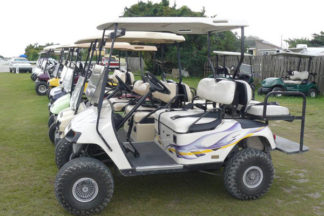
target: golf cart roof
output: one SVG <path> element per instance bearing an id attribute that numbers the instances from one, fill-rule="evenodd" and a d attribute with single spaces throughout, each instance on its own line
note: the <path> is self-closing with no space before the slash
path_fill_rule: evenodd
<path id="1" fill-rule="evenodd" d="M 157 50 L 157 47 L 155 46 L 139 45 L 132 45 L 133 49 L 132 51 L 146 51 L 151 52 L 149 51 L 154 52 L 158 51 Z"/>
<path id="2" fill-rule="evenodd" d="M 119 50 L 127 50 L 131 51 L 133 48 L 133 47 L 130 43 L 124 42 L 115 42 L 114 47 L 114 49 Z M 112 48 L 111 47 L 111 43 L 109 42 L 108 42 L 105 44 L 105 48 L 108 49 Z"/>
<path id="3" fill-rule="evenodd" d="M 114 24 L 118 24 L 118 28 L 124 28 L 128 31 L 135 31 L 139 30 L 144 31 L 149 31 L 170 32 L 178 34 L 205 34 L 209 32 L 218 32 L 227 31 L 247 26 L 246 22 L 238 21 L 232 21 L 223 19 L 219 19 L 203 17 L 121 17 L 116 19 L 97 26 L 97 30 L 111 30 L 114 28 Z"/>
<path id="4" fill-rule="evenodd" d="M 318 55 L 310 54 L 297 53 L 293 52 L 280 52 L 272 55 L 279 56 L 287 56 L 294 57 L 305 58 L 314 57 Z"/>
<path id="5" fill-rule="evenodd" d="M 88 48 L 90 47 L 90 43 L 81 43 L 83 44 L 79 43 L 81 44 L 70 44 L 62 45 L 57 48 L 59 48 L 63 49 L 64 48 Z"/>
<path id="6" fill-rule="evenodd" d="M 118 37 L 115 42 L 141 43 L 164 44 L 167 43 L 184 42 L 185 38 L 182 36 L 171 33 L 152 32 L 136 31 L 127 31 L 124 36 Z M 79 40 L 74 43 L 88 43 L 96 40 L 100 40 L 102 36 L 101 35 L 99 36 L 91 37 Z M 111 41 L 110 40 L 107 35 L 107 41 Z"/>
<path id="7" fill-rule="evenodd" d="M 213 51 L 214 54 L 224 56 L 241 56 L 241 53 L 240 52 L 236 52 L 222 51 Z M 247 53 L 244 53 L 244 56 L 248 56 L 252 57 L 252 55 Z"/>
<path id="8" fill-rule="evenodd" d="M 43 52 L 44 51 L 56 50 L 59 49 L 62 45 L 55 44 L 57 45 L 51 45 L 43 48 Z"/>

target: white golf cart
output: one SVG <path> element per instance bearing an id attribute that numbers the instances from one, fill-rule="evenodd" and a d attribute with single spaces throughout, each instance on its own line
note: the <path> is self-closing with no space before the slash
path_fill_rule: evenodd
<path id="1" fill-rule="evenodd" d="M 146 98 L 151 97 L 161 98 L 170 96 L 172 93 L 167 85 L 159 80 L 152 74 L 146 73 L 145 77 L 148 82 L 141 85 L 141 89 L 149 89 L 122 120 L 118 120 L 109 101 L 104 99 L 104 83 L 101 87 L 97 105 L 89 107 L 75 117 L 65 130 L 65 136 L 73 145 L 73 151 L 70 161 L 63 166 L 58 172 L 55 183 L 56 196 L 60 204 L 71 213 L 77 215 L 87 215 L 99 212 L 105 208 L 112 198 L 114 187 L 114 181 L 108 165 L 112 164 L 125 176 L 180 172 L 199 170 L 214 170 L 224 167 L 224 183 L 226 188 L 231 195 L 242 200 L 257 199 L 267 192 L 273 180 L 274 171 L 270 155 L 271 150 L 277 149 L 291 153 L 307 151 L 307 147 L 303 145 L 303 132 L 305 117 L 305 96 L 302 116 L 291 116 L 287 108 L 276 105 L 268 105 L 267 100 L 271 93 L 266 98 L 264 103 L 251 103 L 252 91 L 250 86 L 246 81 L 231 79 L 204 78 L 198 83 L 197 96 L 206 101 L 210 101 L 215 105 L 213 109 L 207 109 L 199 105 L 196 109 L 194 99 L 192 105 L 178 109 L 167 105 L 159 108 L 154 111 L 155 138 L 149 142 L 122 142 L 117 129 L 140 109 Z M 119 18 L 114 21 L 103 24 L 97 29 L 108 30 L 115 30 L 108 35 L 112 42 L 110 57 L 115 43 L 123 34 L 125 30 L 162 31 L 183 34 L 208 34 L 208 44 L 210 44 L 209 38 L 213 32 L 227 31 L 241 28 L 241 58 L 244 58 L 244 23 L 237 23 L 209 18 L 161 17 L 138 17 L 134 18 Z M 282 138 L 276 140 L 267 123 L 271 120 L 289 120 L 302 119 L 301 139 L 299 144 Z M 223 109 L 224 105 L 233 106 L 241 116 L 234 118 Z M 103 75 L 103 83 L 107 81 L 109 69 L 106 68 Z M 174 99 L 181 95 L 175 94 Z M 238 70 L 233 75 L 234 79 Z"/>

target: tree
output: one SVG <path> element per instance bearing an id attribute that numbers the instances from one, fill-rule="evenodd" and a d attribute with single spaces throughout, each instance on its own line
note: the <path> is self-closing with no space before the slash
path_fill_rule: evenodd
<path id="1" fill-rule="evenodd" d="M 315 33 L 313 34 L 311 39 L 303 38 L 299 38 L 289 39 L 285 41 L 289 44 L 289 48 L 295 48 L 297 44 L 306 44 L 311 47 L 317 47 L 324 46 L 324 33 L 322 30 L 319 34 Z"/>
<path id="2" fill-rule="evenodd" d="M 44 47 L 49 46 L 54 44 L 52 43 L 48 43 L 44 45 L 40 45 L 37 43 L 33 44 L 29 44 L 25 49 L 25 53 L 30 61 L 36 61 L 38 59 L 40 51 L 42 51 Z"/>
<path id="3" fill-rule="evenodd" d="M 159 3 L 153 3 L 150 1 L 145 2 L 141 1 L 129 7 L 125 7 L 123 16 L 126 17 L 149 16 L 149 17 L 156 16 L 165 16 L 178 17 L 182 16 L 189 17 L 205 17 L 205 7 L 199 12 L 193 11 L 185 5 L 178 9 L 175 4 L 171 7 L 168 0 L 163 0 Z M 185 43 L 180 44 L 181 54 L 181 59 L 182 67 L 189 71 L 190 75 L 202 76 L 207 55 L 207 39 L 206 35 L 185 35 L 186 41 Z M 238 37 L 234 33 L 230 32 L 223 32 L 213 35 L 212 40 L 212 50 L 222 50 L 235 51 L 239 50 L 240 45 L 239 44 Z M 169 70 L 178 66 L 176 46 L 165 46 L 165 60 Z M 148 67 L 147 69 L 152 71 L 153 63 L 146 53 L 144 57 L 145 62 Z M 156 56 L 161 56 L 160 48 Z"/>

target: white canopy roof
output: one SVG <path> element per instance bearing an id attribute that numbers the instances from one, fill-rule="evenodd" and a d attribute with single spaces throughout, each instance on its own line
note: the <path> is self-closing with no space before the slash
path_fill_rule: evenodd
<path id="1" fill-rule="evenodd" d="M 291 52 L 280 52 L 272 55 L 276 55 L 288 56 L 293 57 L 299 57 L 303 58 L 303 57 L 305 58 L 310 57 L 314 57 L 318 55 L 310 54 L 306 54 Z"/>
<path id="2" fill-rule="evenodd" d="M 121 17 L 116 19 L 97 26 L 97 30 L 102 30 L 106 29 L 111 30 L 114 28 L 114 24 L 118 24 L 118 28 L 124 28 L 128 31 L 149 31 L 170 32 L 178 34 L 205 34 L 210 31 L 217 32 L 227 31 L 246 26 L 248 25 L 244 22 L 232 21 L 223 19 L 219 19 L 202 17 Z"/>
<path id="3" fill-rule="evenodd" d="M 225 56 L 241 56 L 241 53 L 239 52 L 221 51 L 213 51 L 214 54 Z M 252 56 L 251 54 L 245 53 L 244 52 L 244 56 Z"/>
<path id="4" fill-rule="evenodd" d="M 43 48 L 43 51 L 46 51 L 58 49 L 62 46 L 57 44 L 55 45 L 51 45 Z"/>
<path id="5" fill-rule="evenodd" d="M 184 42 L 185 38 L 182 36 L 171 33 L 151 32 L 147 32 L 141 31 L 143 32 L 135 31 L 126 31 L 125 35 L 117 38 L 116 41 L 117 42 L 139 43 L 163 44 L 167 43 Z M 91 37 L 79 40 L 75 42 L 76 44 L 83 43 L 88 43 L 96 40 L 100 40 L 102 36 L 98 34 L 98 36 Z M 112 40 L 107 37 L 106 41 L 110 41 Z"/>
<path id="6" fill-rule="evenodd" d="M 155 52 L 157 51 L 157 47 L 155 46 L 139 45 L 132 45 L 133 48 L 132 51 L 148 51 Z"/>

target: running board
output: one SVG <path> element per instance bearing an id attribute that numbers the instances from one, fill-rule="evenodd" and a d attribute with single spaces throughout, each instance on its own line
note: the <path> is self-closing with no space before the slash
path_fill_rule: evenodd
<path id="1" fill-rule="evenodd" d="M 303 148 L 301 152 L 300 149 L 300 144 L 282 137 L 278 136 L 276 138 L 276 150 L 278 150 L 285 153 L 290 154 L 302 153 L 307 151 L 310 149 L 307 146 L 303 145 Z"/>
<path id="2" fill-rule="evenodd" d="M 168 170 L 183 169 L 183 165 L 175 164 L 177 165 L 170 165 L 154 166 L 144 166 L 136 167 L 136 171 L 140 172 L 151 171 L 157 171 Z"/>

